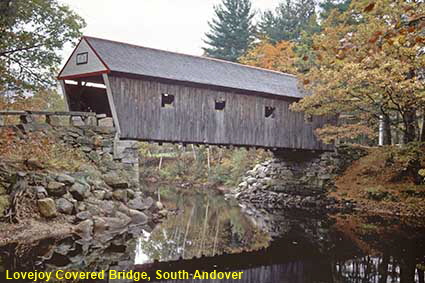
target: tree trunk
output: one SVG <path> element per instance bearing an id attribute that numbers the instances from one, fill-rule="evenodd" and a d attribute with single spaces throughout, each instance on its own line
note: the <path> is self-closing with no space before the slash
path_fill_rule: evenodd
<path id="1" fill-rule="evenodd" d="M 385 252 L 382 258 L 382 262 L 380 263 L 378 268 L 379 272 L 379 283 L 386 283 L 387 281 L 388 275 L 388 271 L 389 257 Z"/>
<path id="2" fill-rule="evenodd" d="M 416 118 L 416 111 L 413 109 L 409 109 L 404 113 L 403 117 L 404 129 L 404 135 L 403 140 L 405 144 L 412 142 L 416 140 L 416 127 L 417 123 Z"/>
<path id="3" fill-rule="evenodd" d="M 415 260 L 410 258 L 402 258 L 400 264 L 400 283 L 410 283 L 415 282 L 414 277 L 415 279 L 415 269 L 416 267 Z"/>
<path id="4" fill-rule="evenodd" d="M 425 107 L 422 111 L 422 119 L 421 123 L 420 140 L 421 142 L 425 142 Z"/>
<path id="5" fill-rule="evenodd" d="M 391 132 L 390 119 L 388 115 L 387 114 L 383 114 L 380 116 L 379 133 L 379 145 L 391 145 L 392 143 Z"/>

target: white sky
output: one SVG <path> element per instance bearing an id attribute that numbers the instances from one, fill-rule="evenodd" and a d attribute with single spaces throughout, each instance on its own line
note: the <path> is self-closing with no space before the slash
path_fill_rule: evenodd
<path id="1" fill-rule="evenodd" d="M 86 20 L 87 26 L 83 32 L 87 35 L 125 42 L 144 46 L 189 54 L 201 56 L 204 36 L 209 29 L 207 22 L 211 20 L 214 15 L 213 5 L 219 4 L 222 0 L 61 0 Z M 252 0 L 254 9 L 263 11 L 267 9 L 274 9 L 281 0 Z M 73 50 L 70 46 L 62 52 L 65 61 Z"/>

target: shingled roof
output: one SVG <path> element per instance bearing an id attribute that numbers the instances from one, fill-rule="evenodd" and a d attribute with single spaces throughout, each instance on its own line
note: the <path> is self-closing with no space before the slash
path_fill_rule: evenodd
<path id="1" fill-rule="evenodd" d="M 138 46 L 129 44 L 86 36 L 84 38 L 94 50 L 110 71 L 161 78 L 179 81 L 203 84 L 249 91 L 252 91 L 290 97 L 300 98 L 304 95 L 298 89 L 296 77 L 292 75 L 283 73 L 210 58 L 194 56 Z"/>

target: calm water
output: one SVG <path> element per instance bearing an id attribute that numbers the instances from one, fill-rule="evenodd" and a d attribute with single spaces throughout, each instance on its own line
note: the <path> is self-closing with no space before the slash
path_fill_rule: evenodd
<path id="1" fill-rule="evenodd" d="M 132 269 L 149 272 L 153 282 L 156 270 L 171 271 L 185 270 L 192 274 L 195 270 L 214 271 L 243 271 L 242 280 L 213 279 L 159 280 L 155 282 L 237 282 L 241 283 L 318 282 L 424 282 L 425 256 L 425 229 L 419 228 L 415 221 L 401 222 L 397 220 L 359 215 L 315 216 L 302 214 L 298 212 L 284 212 L 277 218 L 268 217 L 264 212 L 253 212 L 230 201 L 225 200 L 222 194 L 210 190 L 178 189 L 164 187 L 159 190 L 161 201 L 172 211 L 166 221 L 149 231 L 128 230 L 104 237 L 98 237 L 87 242 L 71 237 L 60 240 L 47 240 L 30 249 L 21 247 L 11 246 L 0 249 L 0 270 L 51 270 L 64 269 L 71 270 Z M 273 235 L 279 234 L 279 238 L 272 241 L 268 230 L 273 230 Z M 151 194 L 159 195 L 155 188 Z M 131 282 L 131 280 L 123 280 L 114 282 Z"/>

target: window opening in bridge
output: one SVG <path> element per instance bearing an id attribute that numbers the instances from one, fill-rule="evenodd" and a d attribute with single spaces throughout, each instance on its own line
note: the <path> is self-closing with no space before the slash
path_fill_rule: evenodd
<path id="1" fill-rule="evenodd" d="M 76 64 L 78 65 L 87 64 L 88 62 L 88 52 L 84 52 L 82 53 L 78 53 L 76 56 Z"/>
<path id="2" fill-rule="evenodd" d="M 174 95 L 169 94 L 167 93 L 163 93 L 161 97 L 161 107 L 164 108 L 173 108 L 174 106 L 174 99 L 175 99 Z"/>
<path id="3" fill-rule="evenodd" d="M 222 99 L 218 99 L 220 100 L 215 100 L 215 110 L 220 110 L 218 111 L 224 110 L 224 109 L 226 105 L 226 101 Z"/>
<path id="4" fill-rule="evenodd" d="M 268 118 L 273 118 L 271 119 L 275 118 L 275 109 L 277 108 L 269 106 L 265 106 L 265 117 Z"/>

